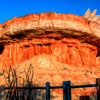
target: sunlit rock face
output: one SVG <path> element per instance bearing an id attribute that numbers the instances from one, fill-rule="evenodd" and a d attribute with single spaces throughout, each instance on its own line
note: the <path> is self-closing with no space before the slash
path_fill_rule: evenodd
<path id="1" fill-rule="evenodd" d="M 57 39 L 53 38 L 35 38 L 32 40 L 25 40 L 18 43 L 10 43 L 9 45 L 1 46 L 0 57 L 0 64 L 1 68 L 8 68 L 11 66 L 16 65 L 14 66 L 20 65 L 20 67 L 18 70 L 19 75 L 21 74 L 19 73 L 28 68 L 27 67 L 31 64 L 34 68 L 34 84 L 37 84 L 41 86 L 45 86 L 45 84 L 48 80 L 52 86 L 57 85 L 62 85 L 62 82 L 66 80 L 70 80 L 72 83 L 73 84 L 87 84 L 95 83 L 95 80 L 98 76 L 99 78 L 100 73 L 97 68 L 99 67 L 100 63 L 99 64 L 100 61 L 99 56 L 97 59 L 97 47 L 87 43 L 81 43 L 78 39 L 68 38 Z M 97 92 L 91 89 L 87 92 L 81 91 L 80 89 L 78 90 L 72 90 L 72 95 L 75 98 L 76 95 L 88 95 L 88 92 L 92 95 L 92 93 L 96 93 Z M 53 91 L 54 93 L 55 94 L 51 93 L 56 97 L 58 94 L 57 100 L 62 100 L 62 92 L 64 91 L 60 90 L 62 89 L 58 90 L 57 89 Z M 97 76 L 94 76 L 94 72 L 95 74 Z M 22 75 L 23 77 L 26 75 Z M 94 70 L 97 69 L 96 71 Z"/>
<path id="2" fill-rule="evenodd" d="M 3 68 L 7 68 L 16 66 L 18 74 L 18 75 L 22 74 L 21 75 L 22 80 L 25 76 L 26 75 L 21 72 L 28 69 L 29 65 L 33 66 L 34 72 L 34 76 L 33 83 L 44 87 L 46 82 L 50 82 L 50 85 L 55 86 L 59 85 L 60 86 L 61 86 L 63 81 L 71 80 L 71 85 L 78 85 L 95 84 L 96 80 L 96 78 L 100 78 L 100 56 L 99 58 L 100 52 L 100 15 L 96 15 L 96 10 L 92 13 L 91 14 L 89 8 L 88 10 L 84 16 L 79 16 L 72 14 L 68 14 L 52 13 L 44 13 L 27 15 L 20 17 L 14 17 L 14 18 L 7 21 L 2 24 L 0 24 L 0 70 L 1 72 Z M 79 100 L 78 95 L 94 95 L 92 94 L 97 92 L 94 88 L 90 89 L 84 88 L 85 89 L 72 90 L 72 99 L 75 100 Z M 51 91 L 51 95 L 53 93 L 55 98 L 51 98 L 51 100 L 62 100 L 62 97 L 60 98 L 59 99 L 58 95 L 62 96 L 62 91 L 63 92 L 61 89 L 57 90 L 58 89 Z M 4 77 L 0 77 L 1 81 L 0 80 L 0 84 L 4 85 Z M 20 82 L 23 80 L 19 81 Z"/>
<path id="3" fill-rule="evenodd" d="M 25 41 L 18 43 L 13 44 L 5 45 L 0 56 L 1 61 L 0 64 L 3 68 L 3 66 L 9 66 L 7 67 L 14 65 L 19 64 L 37 55 L 46 54 L 50 55 L 54 55 L 56 58 L 56 60 L 62 63 L 71 64 L 77 67 L 80 67 L 84 65 L 88 67 L 91 66 L 96 66 L 96 60 L 97 52 L 97 48 L 95 46 L 85 43 L 80 43 L 80 41 L 76 39 L 66 38 L 64 38 L 60 40 L 51 39 L 45 38 L 41 38 L 43 39 L 34 39 L 30 41 Z"/>

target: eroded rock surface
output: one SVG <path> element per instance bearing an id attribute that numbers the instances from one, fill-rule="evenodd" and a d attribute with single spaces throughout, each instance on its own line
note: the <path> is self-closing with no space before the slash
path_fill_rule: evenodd
<path id="1" fill-rule="evenodd" d="M 44 86 L 47 81 L 48 81 L 54 86 L 58 85 L 62 85 L 62 81 L 70 80 L 72 83 L 72 85 L 77 84 L 90 84 L 95 83 L 95 79 L 100 77 L 100 57 L 97 57 L 97 52 L 99 56 L 100 54 L 100 15 L 96 15 L 96 10 L 91 13 L 89 9 L 88 10 L 83 17 L 72 14 L 63 14 L 52 12 L 54 13 L 47 13 L 33 14 L 27 15 L 20 17 L 14 17 L 14 18 L 7 21 L 2 24 L 0 24 L 0 67 L 2 72 L 2 68 L 8 68 L 9 70 L 9 67 L 15 65 L 15 66 L 20 65 L 20 67 L 18 67 L 18 75 L 20 75 L 20 71 L 27 70 L 28 70 L 28 66 L 31 65 L 34 67 L 34 83 L 39 85 Z M 88 91 L 84 92 L 85 91 L 80 89 L 76 90 L 72 90 L 72 96 L 73 100 L 78 100 L 77 96 L 80 95 L 91 95 L 97 91 L 92 89 L 87 90 L 87 88 L 84 88 Z M 57 89 L 51 92 L 51 94 L 57 94 L 57 96 L 62 94 L 62 90 L 61 89 L 57 90 Z M 1 80 L 0 84 L 4 84 L 4 77 L 2 77 Z M 24 75 L 23 72 L 21 77 L 25 77 L 25 73 Z M 61 100 L 63 98 L 57 98 L 57 100 Z"/>
<path id="2" fill-rule="evenodd" d="M 57 85 L 61 86 L 63 81 L 70 80 L 72 85 L 89 84 L 95 84 L 95 82 L 96 78 L 100 77 L 100 58 L 95 56 L 97 56 L 97 47 L 87 43 L 82 43 L 77 39 L 69 38 L 65 38 L 59 39 L 43 37 L 44 38 L 35 38 L 32 40 L 25 40 L 18 43 L 10 43 L 9 45 L 1 46 L 0 56 L 0 66 L 1 70 L 4 68 L 8 68 L 11 66 L 15 65 L 17 70 L 18 77 L 21 77 L 18 82 L 21 84 L 23 77 L 25 80 L 25 73 L 21 73 L 25 71 L 23 70 L 28 70 L 28 66 L 31 64 L 33 67 L 34 72 L 34 76 L 33 80 L 34 84 L 37 84 L 41 86 L 45 86 L 45 84 L 48 80 L 52 86 L 57 86 Z M 92 96 L 94 92 L 94 94 L 96 94 L 96 90 L 94 88 L 90 89 L 85 88 L 86 90 L 85 92 L 84 89 L 72 90 L 72 96 L 73 100 L 78 100 L 78 96 L 81 95 L 88 95 Z M 62 93 L 63 93 L 62 89 L 54 89 L 56 90 L 52 90 L 51 95 L 55 96 L 55 100 L 62 100 Z M 5 82 L 3 75 L 2 77 L 0 77 L 2 81 L 0 83 L 1 84 L 3 85 Z M 53 100 L 54 98 L 50 99 Z"/>
<path id="3" fill-rule="evenodd" d="M 84 43 L 80 43 L 80 41 L 76 39 L 66 38 L 61 39 L 63 40 L 57 40 L 53 39 L 55 40 L 44 38 L 40 39 L 34 39 L 30 41 L 24 41 L 19 43 L 13 44 L 5 45 L 3 50 L 1 54 L 0 53 L 0 57 L 1 61 L 0 64 L 2 67 L 5 66 L 10 66 L 22 63 L 22 62 L 31 58 L 35 56 L 35 55 L 44 54 L 49 54 L 49 55 L 51 54 L 55 56 L 57 61 L 62 62 L 60 63 L 65 63 L 70 65 L 71 64 L 78 67 L 84 65 L 89 67 L 90 66 L 96 66 L 96 60 L 97 52 L 97 48 L 94 46 L 90 44 Z"/>

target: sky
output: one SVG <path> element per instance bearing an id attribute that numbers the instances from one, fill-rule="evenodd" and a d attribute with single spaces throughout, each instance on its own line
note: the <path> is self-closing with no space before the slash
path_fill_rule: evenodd
<path id="1" fill-rule="evenodd" d="M 71 14 L 75 14 L 81 16 L 83 16 L 87 9 L 90 8 L 91 12 L 96 9 L 97 9 L 97 15 L 100 15 L 100 0 L 0 0 L 0 24 L 1 24 L 6 21 L 13 18 L 15 16 L 19 17 L 27 14 L 34 14 L 34 13 L 38 14 L 42 12 L 55 12 L 60 13 Z"/>

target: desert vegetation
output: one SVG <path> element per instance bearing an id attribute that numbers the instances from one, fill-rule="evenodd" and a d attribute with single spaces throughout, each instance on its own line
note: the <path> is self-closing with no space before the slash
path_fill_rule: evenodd
<path id="1" fill-rule="evenodd" d="M 5 82 L 4 86 L 1 86 L 1 89 L 6 88 L 4 87 L 9 88 L 9 89 L 2 90 L 1 94 L 0 95 L 1 97 L 0 98 L 3 100 L 35 100 L 33 99 L 37 100 L 37 92 L 35 89 L 34 91 L 31 89 L 26 89 L 23 87 L 29 87 L 29 88 L 33 86 L 33 80 L 34 72 L 33 67 L 30 63 L 30 65 L 27 70 L 28 71 L 24 70 L 23 72 L 20 72 L 20 75 L 19 74 L 17 71 L 17 69 L 19 66 L 16 67 L 16 66 L 11 67 L 8 69 L 1 70 L 3 71 L 0 73 L 0 76 L 3 76 L 5 81 Z M 15 87 L 20 87 L 24 89 L 18 89 Z M 24 78 L 20 76 L 21 75 L 21 74 L 24 75 Z"/>

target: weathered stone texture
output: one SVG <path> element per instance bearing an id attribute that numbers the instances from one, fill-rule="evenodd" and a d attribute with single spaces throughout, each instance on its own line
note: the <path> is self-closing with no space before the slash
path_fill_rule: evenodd
<path id="1" fill-rule="evenodd" d="M 45 86 L 45 84 L 48 80 L 53 86 L 59 85 L 62 85 L 62 82 L 65 80 L 71 80 L 72 84 L 94 84 L 97 77 L 100 77 L 100 71 L 98 71 L 98 68 L 100 68 L 100 59 L 98 56 L 96 59 L 97 53 L 97 47 L 87 43 L 81 43 L 79 40 L 70 38 L 63 38 L 62 40 L 58 40 L 52 39 L 43 38 L 41 39 L 34 39 L 30 41 L 24 41 L 19 43 L 7 45 L 5 45 L 3 50 L 0 55 L 0 67 L 5 68 L 5 67 L 9 67 L 15 65 L 20 65 L 20 68 L 18 72 L 28 68 L 26 67 L 30 64 L 32 64 L 34 67 L 34 80 L 35 84 L 38 84 L 42 86 Z M 79 89 L 80 90 L 72 90 L 72 95 L 73 95 L 77 96 L 78 94 L 81 95 L 93 95 L 91 94 L 96 92 L 93 89 L 89 90 L 89 92 L 87 88 L 85 93 L 84 91 Z M 55 94 L 60 96 L 62 94 L 62 90 L 59 90 L 57 89 L 53 91 L 54 93 Z M 58 98 L 57 98 L 57 100 L 62 100 Z M 23 75 L 22 75 L 23 77 L 25 76 Z"/>
<path id="2" fill-rule="evenodd" d="M 13 66 L 11 65 L 15 64 L 13 65 L 20 64 L 22 62 L 31 58 L 35 55 L 44 54 L 42 53 L 47 54 L 51 54 L 55 56 L 57 60 L 58 61 L 62 63 L 72 64 L 73 65 L 79 67 L 77 66 L 81 66 L 84 65 L 89 67 L 90 66 L 96 66 L 96 62 L 97 48 L 95 46 L 85 43 L 80 43 L 78 40 L 74 39 L 66 39 L 68 38 L 61 40 L 60 42 L 56 40 L 53 41 L 57 43 L 52 43 L 48 44 L 48 38 L 47 40 L 45 39 L 39 40 L 35 40 L 36 42 L 39 41 L 41 41 L 37 43 L 39 44 L 32 44 L 28 42 L 22 42 L 14 44 L 6 45 L 5 44 L 4 49 L 1 55 L 0 56 L 0 57 L 2 61 L 0 62 L 1 64 L 1 66 L 5 66 L 6 63 L 7 67 L 9 65 Z M 41 42 L 42 41 L 44 42 Z"/>

